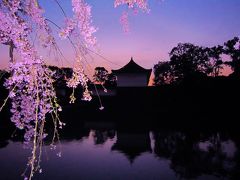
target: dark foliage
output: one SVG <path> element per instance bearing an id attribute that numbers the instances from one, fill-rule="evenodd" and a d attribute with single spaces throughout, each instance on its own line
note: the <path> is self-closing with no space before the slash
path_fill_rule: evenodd
<path id="1" fill-rule="evenodd" d="M 224 44 L 224 53 L 229 56 L 230 56 L 231 60 L 232 61 L 226 62 L 226 64 L 230 65 L 234 72 L 233 73 L 231 76 L 238 76 L 239 78 L 240 74 L 240 39 L 238 37 L 234 37 L 233 39 L 228 41 L 225 43 Z"/>
<path id="2" fill-rule="evenodd" d="M 116 87 L 117 82 L 117 78 L 116 77 L 113 73 L 109 73 L 104 67 L 96 67 L 95 70 L 95 74 L 94 72 L 93 78 L 94 82 L 102 85 L 106 87 Z"/>
<path id="3" fill-rule="evenodd" d="M 176 84 L 183 83 L 191 83 L 195 81 L 207 79 L 211 77 L 217 77 L 221 75 L 221 71 L 226 64 L 232 68 L 233 72 L 230 76 L 232 78 L 240 78 L 240 40 L 237 36 L 231 40 L 227 41 L 223 46 L 218 45 L 210 48 L 206 47 L 197 46 L 193 44 L 189 43 L 180 43 L 170 51 L 170 61 L 160 62 L 154 66 L 154 74 L 155 76 L 154 81 L 154 85 Z M 224 55 L 230 58 L 230 60 L 224 62 L 222 58 Z"/>

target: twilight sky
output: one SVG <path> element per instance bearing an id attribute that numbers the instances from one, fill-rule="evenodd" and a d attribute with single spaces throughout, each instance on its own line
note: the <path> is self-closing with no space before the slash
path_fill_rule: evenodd
<path id="1" fill-rule="evenodd" d="M 130 16 L 130 33 L 126 34 L 123 32 L 119 21 L 122 11 L 128 9 L 125 7 L 119 7 L 115 9 L 113 6 L 113 0 L 85 0 L 92 6 L 93 24 L 100 29 L 95 34 L 98 40 L 99 49 L 98 53 L 114 63 L 110 63 L 98 56 L 92 54 L 88 61 L 92 68 L 96 66 L 104 66 L 109 69 L 117 69 L 126 64 L 132 56 L 138 64 L 146 68 L 152 68 L 154 64 L 161 60 L 168 60 L 168 54 L 172 48 L 180 42 L 190 42 L 197 45 L 210 46 L 221 44 L 227 40 L 240 35 L 240 0 L 166 0 L 163 2 L 160 0 L 149 0 L 149 5 L 151 10 L 149 14 L 141 13 Z M 62 26 L 63 16 L 60 10 L 56 5 L 53 0 L 40 0 L 40 5 L 47 10 L 45 16 Z M 58 62 L 53 58 L 44 53 L 48 63 L 62 66 L 72 66 L 73 50 L 67 41 L 59 41 L 59 45 L 67 60 L 63 60 L 63 62 Z M 8 55 L 6 46 L 0 45 L 0 68 L 6 68 Z M 59 1 L 68 15 L 71 16 L 71 7 L 70 0 L 59 0 Z"/>

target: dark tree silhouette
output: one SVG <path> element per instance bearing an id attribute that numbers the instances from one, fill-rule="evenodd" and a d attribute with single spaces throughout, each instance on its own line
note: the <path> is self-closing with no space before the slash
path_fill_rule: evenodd
<path id="1" fill-rule="evenodd" d="M 240 39 L 238 37 L 234 37 L 234 38 L 230 40 L 225 43 L 224 44 L 224 50 L 225 54 L 230 56 L 231 57 L 231 61 L 230 62 L 226 62 L 226 64 L 231 66 L 232 70 L 234 71 L 232 75 L 235 76 L 239 76 L 240 74 Z"/>
<path id="2" fill-rule="evenodd" d="M 95 70 L 95 74 L 94 72 L 93 78 L 94 82 L 100 84 L 104 86 L 116 86 L 116 83 L 117 79 L 115 75 L 111 73 L 110 73 L 103 67 L 96 67 Z"/>
<path id="3" fill-rule="evenodd" d="M 94 82 L 102 84 L 104 84 L 107 79 L 108 73 L 108 71 L 103 67 L 96 67 L 95 70 L 95 72 L 93 76 L 94 80 Z"/>
<path id="4" fill-rule="evenodd" d="M 107 81 L 105 81 L 105 86 L 108 87 L 116 87 L 117 85 L 117 79 L 116 75 L 113 74 L 113 73 L 109 73 L 111 74 L 108 74 Z"/>
<path id="5" fill-rule="evenodd" d="M 185 80 L 189 80 L 198 78 L 199 79 L 203 78 L 210 74 L 214 74 L 214 76 L 218 75 L 220 71 L 222 63 L 221 57 L 222 51 L 222 47 L 220 46 L 215 47 L 211 48 L 206 48 L 199 46 L 194 45 L 190 43 L 180 43 L 170 51 L 170 61 L 164 62 L 160 62 L 154 66 L 154 76 L 155 74 L 154 83 L 155 85 L 166 84 L 179 83 Z"/>
<path id="6" fill-rule="evenodd" d="M 205 48 L 188 43 L 179 43 L 178 46 L 173 48 L 170 53 L 170 63 L 172 67 L 172 71 L 177 81 L 182 81 L 182 80 L 206 75 L 210 73 L 210 69 L 209 58 L 206 48 Z"/>
<path id="7" fill-rule="evenodd" d="M 155 64 L 153 69 L 154 71 L 154 85 L 156 86 L 170 84 L 173 82 L 174 82 L 174 77 L 173 75 L 171 66 L 169 61 L 165 61 L 163 62 L 159 62 L 156 64 Z"/>
<path id="8" fill-rule="evenodd" d="M 73 69 L 71 68 L 65 68 L 67 67 L 60 68 L 56 66 L 49 66 L 50 69 L 55 72 L 54 75 L 55 82 L 54 83 L 55 87 L 65 87 L 66 85 L 66 80 L 70 78 L 71 78 L 73 71 Z"/>
<path id="9" fill-rule="evenodd" d="M 216 46 L 215 46 L 211 48 L 207 48 L 206 50 L 207 50 L 210 61 L 211 66 L 210 69 L 211 75 L 215 77 L 218 76 L 219 76 L 220 72 L 223 68 L 223 63 L 221 55 L 223 54 L 223 46 L 218 46 L 220 45 Z"/>

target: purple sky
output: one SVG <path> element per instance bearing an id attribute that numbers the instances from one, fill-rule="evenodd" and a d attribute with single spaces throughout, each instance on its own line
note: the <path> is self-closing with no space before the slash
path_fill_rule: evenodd
<path id="1" fill-rule="evenodd" d="M 92 68 L 96 66 L 104 66 L 110 69 L 117 69 L 127 63 L 132 56 L 138 64 L 146 68 L 152 68 L 154 64 L 161 60 L 168 60 L 168 54 L 172 48 L 180 42 L 190 42 L 198 45 L 209 46 L 213 46 L 218 44 L 222 44 L 227 40 L 240 35 L 240 0 L 166 0 L 162 3 L 161 0 L 149 0 L 151 12 L 149 14 L 139 13 L 138 15 L 130 17 L 130 33 L 125 35 L 119 22 L 120 15 L 127 7 L 120 7 L 115 9 L 113 6 L 113 0 L 85 0 L 92 6 L 93 24 L 100 29 L 96 34 L 99 46 L 99 54 L 114 63 L 110 63 L 99 57 L 92 54 L 92 58 L 89 57 L 88 61 Z M 46 17 L 61 25 L 63 18 L 60 10 L 56 5 L 53 0 L 39 0 L 42 7 L 46 9 Z M 52 57 L 49 57 L 44 53 L 48 63 L 53 64 L 67 66 L 72 66 L 73 50 L 67 41 L 59 41 L 60 47 L 68 61 L 58 62 Z M 0 45 L 0 55 L 1 61 L 0 68 L 6 68 L 8 55 L 6 46 Z M 59 0 L 68 15 L 71 16 L 71 7 L 70 0 Z"/>

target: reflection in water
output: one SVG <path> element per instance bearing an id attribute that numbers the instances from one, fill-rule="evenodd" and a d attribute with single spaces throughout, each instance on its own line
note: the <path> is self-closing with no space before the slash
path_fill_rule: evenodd
<path id="1" fill-rule="evenodd" d="M 218 133 L 209 135 L 208 137 L 204 137 L 205 141 L 202 141 L 201 137 L 199 133 L 190 134 L 182 132 L 169 132 L 161 133 L 157 132 L 155 135 L 155 152 L 157 156 L 163 158 L 167 158 L 171 160 L 170 166 L 179 177 L 184 178 L 196 178 L 204 174 L 208 174 L 213 175 L 218 177 L 233 178 L 239 167 L 239 164 L 236 163 L 240 161 L 239 160 L 235 150 L 237 150 L 234 142 L 229 138 L 226 142 L 220 133 Z"/>
<path id="2" fill-rule="evenodd" d="M 100 144 L 104 144 L 108 139 L 112 139 L 111 140 L 115 137 L 115 131 L 113 130 L 93 130 L 92 133 L 91 133 L 94 139 L 94 143 L 97 145 Z"/>
<path id="3" fill-rule="evenodd" d="M 131 163 L 133 163 L 135 159 L 143 153 L 148 152 L 152 152 L 149 134 L 149 132 L 132 132 L 130 133 L 126 132 L 122 132 L 120 130 L 117 134 L 117 140 L 115 144 L 113 145 L 111 149 L 114 151 L 116 151 L 120 152 L 126 156 L 130 162 Z"/>
<path id="4" fill-rule="evenodd" d="M 125 129 L 117 130 L 111 125 L 105 127 L 96 128 L 96 126 L 83 125 L 82 127 L 68 127 L 66 131 L 62 136 L 62 158 L 56 156 L 57 151 L 52 151 L 48 145 L 44 145 L 44 151 L 42 161 L 42 167 L 44 171 L 42 174 L 36 176 L 36 179 L 165 179 L 220 179 L 239 179 L 240 157 L 239 149 L 240 147 L 240 139 L 238 133 L 214 132 L 205 132 L 197 131 L 191 132 L 187 131 L 139 130 L 129 130 Z M 24 169 L 29 151 L 22 149 L 22 144 L 18 141 L 13 142 L 10 138 L 0 139 L 0 163 L 1 179 L 18 179 Z"/>

